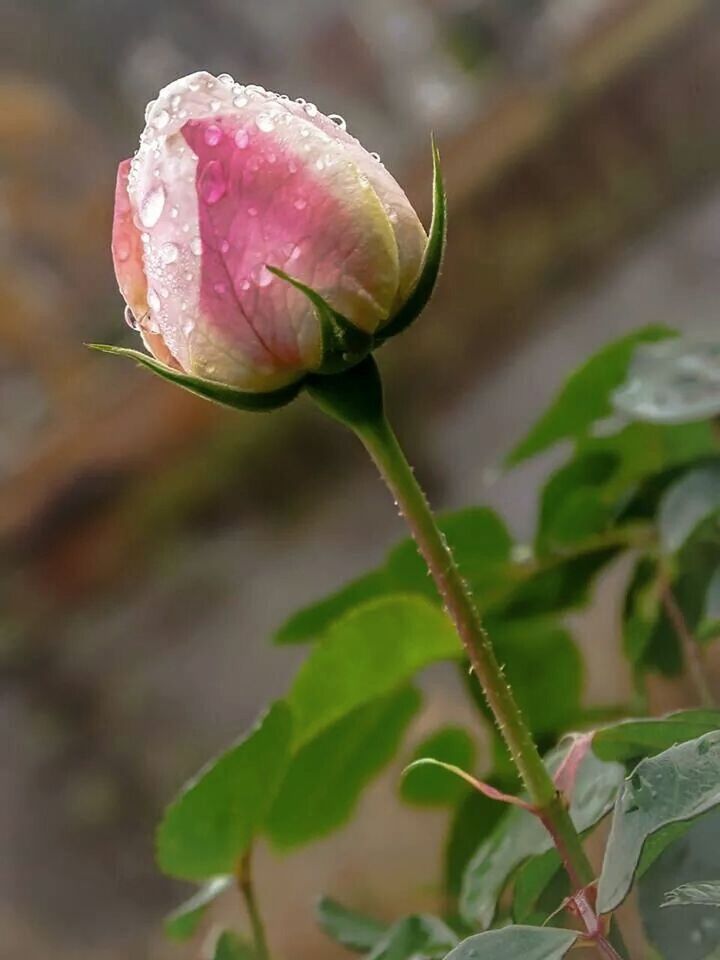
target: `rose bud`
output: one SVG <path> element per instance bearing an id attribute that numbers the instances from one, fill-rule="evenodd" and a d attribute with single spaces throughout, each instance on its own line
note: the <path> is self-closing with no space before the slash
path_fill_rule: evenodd
<path id="1" fill-rule="evenodd" d="M 374 346 L 409 323 L 428 299 L 438 270 L 444 235 L 444 205 L 438 217 L 438 197 L 443 198 L 438 172 L 430 243 L 407 197 L 376 155 L 368 153 L 347 131 L 341 117 L 324 117 L 313 104 L 277 96 L 257 86 L 241 86 L 228 77 L 197 73 L 169 84 L 146 110 L 146 125 L 135 158 L 119 164 L 112 245 L 116 277 L 127 304 L 126 316 L 158 363 L 145 356 L 143 362 L 188 388 L 228 403 L 215 389 L 196 390 L 199 383 L 233 388 L 236 395 L 268 399 L 249 406 L 274 406 L 296 394 L 306 374 L 335 372 L 361 360 Z"/>

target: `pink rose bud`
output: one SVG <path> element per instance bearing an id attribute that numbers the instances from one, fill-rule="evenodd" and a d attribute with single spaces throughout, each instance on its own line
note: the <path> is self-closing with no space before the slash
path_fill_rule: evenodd
<path id="1" fill-rule="evenodd" d="M 271 94 L 260 87 L 235 84 L 230 77 L 197 73 L 166 86 L 145 113 L 147 122 L 136 157 L 119 165 L 112 247 L 116 273 L 131 324 L 138 328 L 148 349 L 162 363 L 190 375 L 251 392 L 272 392 L 300 380 L 308 372 L 321 371 L 328 358 L 321 313 L 307 293 L 317 292 L 351 329 L 370 342 L 405 304 L 418 279 L 427 243 L 426 233 L 404 193 L 382 163 L 346 131 L 342 118 L 323 116 L 314 105 Z M 272 270 L 277 269 L 302 285 L 300 289 Z"/>

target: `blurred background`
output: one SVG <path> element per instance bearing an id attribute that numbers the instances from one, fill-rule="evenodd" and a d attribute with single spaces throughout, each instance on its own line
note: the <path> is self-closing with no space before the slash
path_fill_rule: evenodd
<path id="1" fill-rule="evenodd" d="M 0 957 L 4 960 L 200 957 L 202 940 L 185 949 L 165 944 L 159 919 L 186 891 L 155 873 L 151 832 L 163 805 L 187 776 L 246 727 L 269 698 L 283 691 L 303 651 L 273 648 L 268 639 L 287 613 L 373 565 L 402 533 L 392 505 L 354 442 L 301 401 L 270 417 L 228 415 L 122 363 L 84 350 L 85 340 L 129 342 L 108 254 L 115 165 L 135 149 L 145 104 L 169 79 L 202 68 L 315 101 L 322 111 L 342 114 L 369 150 L 379 151 L 427 220 L 429 208 L 429 130 L 439 135 L 448 185 L 451 223 L 448 260 L 439 291 L 422 323 L 383 351 L 393 415 L 436 505 L 487 502 L 501 508 L 519 537 L 531 536 L 537 486 L 550 461 L 533 463 L 499 482 L 494 465 L 554 392 L 562 377 L 592 349 L 626 330 L 649 322 L 714 330 L 720 291 L 720 5 L 711 0 L 158 0 L 1 0 L 0 61 L 0 665 L 2 681 L 0 756 Z M 279 956 L 317 959 L 339 955 L 313 928 L 314 895 L 327 891 L 384 918 L 435 903 L 445 813 L 411 813 L 396 802 L 396 769 L 368 792 L 350 829 L 282 861 L 265 851 L 258 877 Z M 588 665 L 587 702 L 619 702 L 630 682 L 616 655 L 612 582 L 600 606 L 578 629 Z M 428 706 L 412 737 L 439 721 L 462 718 L 465 708 L 449 675 L 438 669 L 427 676 Z M 231 893 L 219 910 L 235 915 Z"/>

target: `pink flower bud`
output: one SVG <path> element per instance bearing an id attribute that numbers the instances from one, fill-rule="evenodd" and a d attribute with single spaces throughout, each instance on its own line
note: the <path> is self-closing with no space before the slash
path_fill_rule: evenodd
<path id="1" fill-rule="evenodd" d="M 377 333 L 406 300 L 418 276 L 427 240 L 423 227 L 401 188 L 377 158 L 367 152 L 344 128 L 344 123 L 324 116 L 314 107 L 202 72 L 170 83 L 147 109 L 147 124 L 135 157 L 119 167 L 112 249 L 120 289 L 149 350 L 159 360 L 192 375 L 226 383 L 246 391 L 271 391 L 293 382 L 324 364 L 322 328 L 314 307 L 301 291 L 268 270 L 275 267 L 312 288 L 356 327 L 369 334 Z"/>

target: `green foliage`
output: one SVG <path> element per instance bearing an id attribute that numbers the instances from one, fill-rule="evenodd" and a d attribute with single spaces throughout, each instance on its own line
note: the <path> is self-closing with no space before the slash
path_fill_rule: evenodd
<path id="1" fill-rule="evenodd" d="M 562 960 L 578 939 L 578 932 L 547 927 L 538 927 L 515 925 L 503 929 L 480 934 L 468 938 L 447 956 L 447 960 Z"/>
<path id="2" fill-rule="evenodd" d="M 462 780 L 451 776 L 441 769 L 430 766 L 420 766 L 407 771 L 401 782 L 400 793 L 404 801 L 417 806 L 441 806 L 457 804 L 467 792 L 468 787 Z M 427 757 L 471 771 L 474 763 L 475 755 L 475 746 L 471 736 L 462 727 L 446 726 L 433 733 L 420 743 L 413 754 L 410 762 Z"/>
<path id="3" fill-rule="evenodd" d="M 316 907 L 316 915 L 319 925 L 331 939 L 350 950 L 361 953 L 372 951 L 387 932 L 388 926 L 350 910 L 331 898 L 322 897 Z"/>
<path id="4" fill-rule="evenodd" d="M 660 502 L 658 514 L 658 525 L 661 545 L 668 554 L 676 553 L 681 549 L 701 524 L 720 510 L 720 465 L 713 464 L 690 470 L 684 474 L 667 489 Z"/>
<path id="5" fill-rule="evenodd" d="M 276 846 L 283 849 L 293 848 L 323 836 L 344 823 L 351 815 L 363 789 L 394 756 L 408 724 L 420 706 L 420 695 L 410 687 L 355 708 L 323 730 L 299 749 L 289 765 L 266 822 L 267 833 Z"/>
<path id="6" fill-rule="evenodd" d="M 542 854 L 551 849 L 552 842 L 545 828 L 534 815 L 515 807 L 504 816 L 488 839 L 482 843 L 469 863 L 464 876 L 460 905 L 463 918 L 469 926 L 487 929 L 491 924 L 496 913 L 498 901 L 505 887 L 517 869 L 530 858 Z M 623 777 L 623 767 L 614 763 L 604 763 L 589 753 L 580 764 L 570 805 L 570 815 L 579 833 L 585 833 L 592 829 L 611 809 Z M 567 748 L 560 747 L 546 759 L 550 770 L 557 769 Z"/>
<path id="7" fill-rule="evenodd" d="M 376 943 L 366 960 L 442 960 L 457 943 L 458 939 L 454 932 L 440 919 L 427 915 L 415 915 L 403 919 L 394 924 Z"/>
<path id="8" fill-rule="evenodd" d="M 720 728 L 720 711 L 710 710 L 688 710 L 675 712 L 660 718 L 629 719 L 600 729 L 593 736 L 592 747 L 595 754 L 602 760 L 626 763 L 657 754 L 676 744 L 697 738 Z"/>
<path id="9" fill-rule="evenodd" d="M 287 705 L 277 701 L 250 734 L 211 763 L 183 788 L 179 796 L 167 810 L 156 834 L 156 853 L 159 866 L 165 873 L 186 879 L 202 880 L 233 872 L 240 858 L 261 826 L 287 766 L 291 737 L 291 717 Z"/>
<path id="10" fill-rule="evenodd" d="M 421 598 L 397 596 L 370 602 L 359 607 L 331 625 L 322 643 L 315 647 L 300 669 L 288 695 L 288 700 L 293 712 L 295 746 L 299 747 L 352 710 L 393 690 L 413 677 L 416 672 L 436 661 L 459 657 L 461 652 L 456 635 L 448 618 L 437 608 Z"/>
<path id="11" fill-rule="evenodd" d="M 256 960 L 256 954 L 249 945 L 243 941 L 235 934 L 226 930 L 220 936 L 216 944 L 213 956 L 213 960 Z"/>
<path id="12" fill-rule="evenodd" d="M 625 379 L 634 350 L 639 343 L 654 341 L 673 336 L 672 330 L 657 326 L 649 326 L 611 343 L 600 350 L 568 377 L 564 385 L 549 408 L 507 458 L 508 465 L 516 464 L 545 450 L 564 439 L 575 439 L 585 436 L 596 421 L 609 416 L 612 412 L 612 393 Z"/>
<path id="13" fill-rule="evenodd" d="M 674 746 L 656 756 L 641 761 L 625 783 L 616 801 L 611 831 L 606 850 L 598 893 L 598 906 L 601 912 L 606 913 L 616 908 L 625 898 L 631 886 L 646 840 L 656 832 L 673 823 L 691 820 L 720 803 L 720 733 L 714 732 L 694 740 Z"/>
<path id="14" fill-rule="evenodd" d="M 333 622 L 362 602 L 399 593 L 423 595 L 435 603 L 439 603 L 437 592 L 412 540 L 406 539 L 391 551 L 382 567 L 350 583 L 331 596 L 302 610 L 290 618 L 276 634 L 275 642 L 282 644 L 314 641 L 323 636 Z M 506 569 L 511 556 L 512 540 L 506 527 L 494 511 L 487 508 L 470 508 L 440 518 L 440 526 L 454 552 L 461 570 L 472 586 L 481 603 L 504 588 L 507 576 Z"/>
<path id="15" fill-rule="evenodd" d="M 206 911 L 213 901 L 223 893 L 232 883 L 234 879 L 230 876 L 220 876 L 214 878 L 200 888 L 195 894 L 169 914 L 165 919 L 164 928 L 166 933 L 170 938 L 180 941 L 186 940 L 193 936 L 202 920 Z"/>

